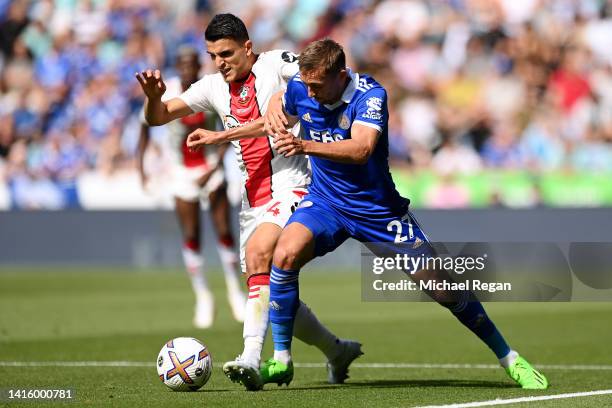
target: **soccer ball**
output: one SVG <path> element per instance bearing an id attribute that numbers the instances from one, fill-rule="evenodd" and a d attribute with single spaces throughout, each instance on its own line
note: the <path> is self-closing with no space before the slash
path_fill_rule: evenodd
<path id="1" fill-rule="evenodd" d="M 178 337 L 167 342 L 162 348 L 157 359 L 157 370 L 160 380 L 171 389 L 175 391 L 194 391 L 202 387 L 210 378 L 212 371 L 212 360 L 206 346 L 197 339 L 188 337 Z"/>

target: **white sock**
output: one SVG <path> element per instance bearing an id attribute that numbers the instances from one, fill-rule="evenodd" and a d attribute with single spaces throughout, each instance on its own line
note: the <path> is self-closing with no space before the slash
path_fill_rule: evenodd
<path id="1" fill-rule="evenodd" d="M 183 261 L 191 281 L 194 292 L 197 298 L 202 295 L 210 295 L 210 292 L 207 281 L 204 274 L 204 259 L 200 253 L 186 247 L 184 247 L 182 251 Z"/>
<path id="2" fill-rule="evenodd" d="M 219 242 L 217 247 L 223 270 L 228 294 L 233 294 L 241 291 L 240 288 L 240 283 L 238 269 L 238 262 L 236 254 L 231 247 L 227 247 Z"/>
<path id="3" fill-rule="evenodd" d="M 499 360 L 499 361 L 502 366 L 502 367 L 507 368 L 513 364 L 516 359 L 519 355 L 516 351 L 512 350 L 506 355 L 506 356 L 500 359 Z"/>
<path id="4" fill-rule="evenodd" d="M 300 301 L 296 314 L 294 322 L 294 336 L 305 343 L 316 347 L 324 353 L 328 360 L 333 360 L 341 351 L 339 344 L 339 339 L 322 324 L 307 305 Z"/>
<path id="5" fill-rule="evenodd" d="M 292 361 L 290 350 L 275 350 L 274 353 L 274 359 L 282 363 L 287 365 L 288 363 Z"/>
<path id="6" fill-rule="evenodd" d="M 269 275 L 259 275 L 252 277 L 249 281 L 249 295 L 246 303 L 243 330 L 244 346 L 244 350 L 241 356 L 243 360 L 257 367 L 260 365 L 262 350 L 269 322 L 269 299 L 270 295 L 269 284 Z"/>

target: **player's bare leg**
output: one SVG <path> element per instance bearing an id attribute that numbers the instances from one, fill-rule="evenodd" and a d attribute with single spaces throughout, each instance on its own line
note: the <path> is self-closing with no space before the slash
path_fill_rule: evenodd
<path id="1" fill-rule="evenodd" d="M 239 272 L 239 260 L 234 249 L 234 238 L 230 226 L 230 205 L 227 197 L 226 186 L 224 184 L 217 189 L 209 194 L 210 210 L 211 217 L 218 239 L 217 247 L 223 270 L 226 284 L 228 301 L 234 318 L 239 322 L 244 322 L 244 313 L 246 301 L 246 297 L 240 287 Z"/>
<path id="2" fill-rule="evenodd" d="M 200 208 L 199 201 L 187 201 L 179 198 L 175 198 L 175 209 L 183 237 L 183 247 L 182 251 L 183 259 L 186 269 L 190 277 L 196 299 L 196 303 L 194 319 L 194 325 L 199 328 L 207 328 L 212 325 L 214 317 L 214 300 L 208 286 L 204 271 L 205 264 L 204 259 L 201 253 L 200 230 Z"/>
<path id="3" fill-rule="evenodd" d="M 270 271 L 272 259 L 278 238 L 281 234 L 281 228 L 274 223 L 262 223 L 249 238 L 246 248 L 247 280 L 249 288 L 249 294 L 245 311 L 244 335 L 244 350 L 239 359 L 224 364 L 224 372 L 232 381 L 241 383 L 249 390 L 260 390 L 266 382 L 278 382 L 275 377 L 269 377 L 271 359 L 267 361 L 260 375 L 259 369 L 262 349 L 269 322 L 269 297 Z M 338 360 L 339 364 L 334 365 L 330 372 L 329 380 L 334 383 L 341 382 L 345 379 L 348 366 L 361 352 L 359 343 L 340 340 L 325 327 L 320 322 L 305 303 L 299 302 L 295 325 L 295 337 L 310 345 L 315 346 L 325 354 L 330 362 Z M 290 382 L 292 377 L 282 372 L 284 383 Z"/>

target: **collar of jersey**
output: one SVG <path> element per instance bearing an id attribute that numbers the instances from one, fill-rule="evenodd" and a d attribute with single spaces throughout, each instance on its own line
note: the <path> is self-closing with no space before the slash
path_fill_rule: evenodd
<path id="1" fill-rule="evenodd" d="M 343 103 L 350 103 L 356 90 L 356 86 L 359 82 L 359 77 L 358 73 L 354 72 L 347 68 L 347 71 L 351 79 L 342 95 L 340 100 L 335 103 L 331 105 L 325 104 L 324 106 L 330 111 L 335 109 Z"/>

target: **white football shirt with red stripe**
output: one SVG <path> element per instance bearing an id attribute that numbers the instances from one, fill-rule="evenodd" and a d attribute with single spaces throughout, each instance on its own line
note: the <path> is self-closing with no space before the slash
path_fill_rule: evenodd
<path id="1" fill-rule="evenodd" d="M 242 82 L 226 83 L 220 73 L 204 76 L 179 96 L 194 112 L 215 111 L 222 119 L 226 129 L 244 125 L 261 117 L 267 108 L 271 96 L 286 88 L 287 82 L 298 72 L 297 55 L 283 50 L 274 50 L 260 54 L 247 77 Z M 293 188 L 304 188 L 309 184 L 310 176 L 307 157 L 301 155 L 288 158 L 276 154 L 272 147 L 273 137 L 259 137 L 232 142 L 238 158 L 243 180 L 243 209 L 265 205 L 272 199 Z"/>

